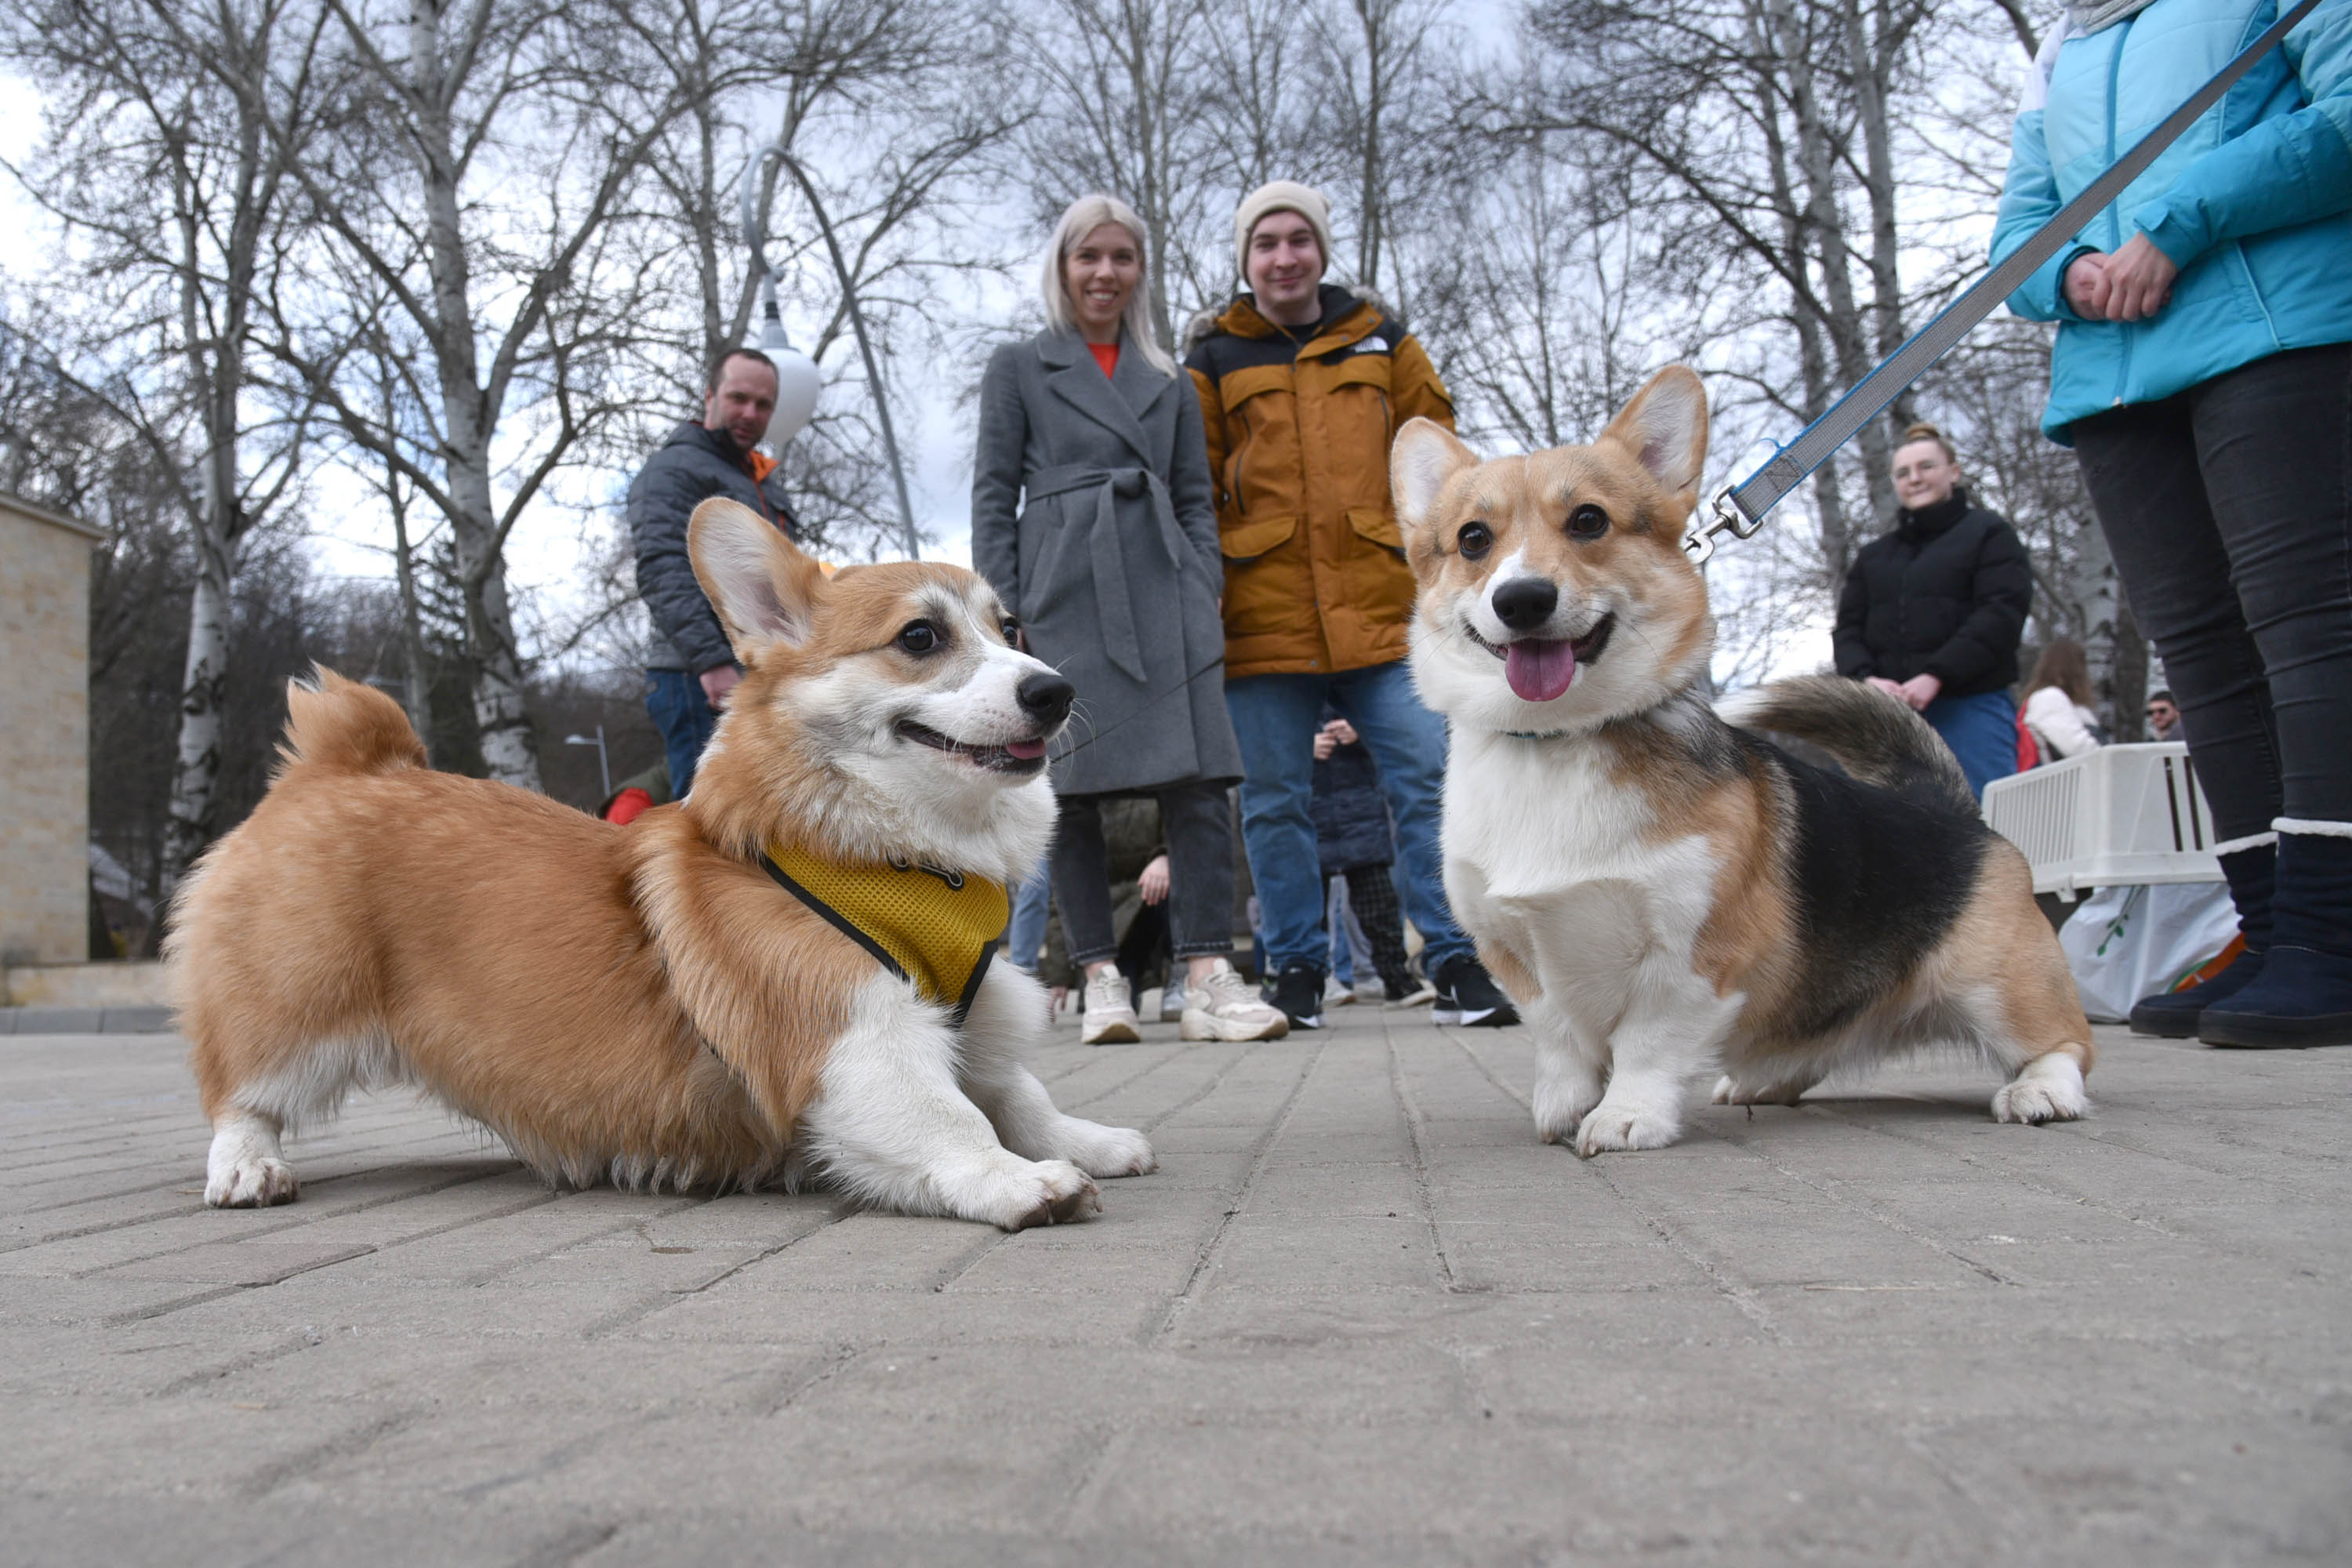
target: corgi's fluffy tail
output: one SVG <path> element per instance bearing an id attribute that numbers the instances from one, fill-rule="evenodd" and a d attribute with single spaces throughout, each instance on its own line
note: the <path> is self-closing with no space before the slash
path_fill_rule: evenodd
<path id="1" fill-rule="evenodd" d="M 1829 675 L 1788 679 L 1736 694 L 1717 705 L 1718 715 L 1740 728 L 1775 731 L 1822 749 L 1857 779 L 1895 792 L 1930 799 L 1975 817 L 1980 809 L 1958 763 L 1939 735 L 1908 705 L 1863 682 Z"/>
<path id="2" fill-rule="evenodd" d="M 403 768 L 428 766 L 426 752 L 400 706 L 383 693 L 314 664 L 311 679 L 289 681 L 289 715 L 279 752 L 282 771 L 298 767 L 358 773 L 384 773 Z"/>

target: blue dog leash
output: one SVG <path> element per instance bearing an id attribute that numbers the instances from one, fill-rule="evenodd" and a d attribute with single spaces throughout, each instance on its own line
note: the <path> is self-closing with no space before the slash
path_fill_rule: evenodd
<path id="1" fill-rule="evenodd" d="M 1770 509 L 1888 405 L 2086 226 L 2316 6 L 2320 0 L 2297 0 L 2277 21 L 2000 263 L 1990 270 L 1815 420 L 1745 479 L 1721 487 L 1709 500 L 1710 521 L 1702 521 L 1683 542 L 1696 565 L 1711 558 L 1718 532 L 1744 540 L 1756 533 Z"/>

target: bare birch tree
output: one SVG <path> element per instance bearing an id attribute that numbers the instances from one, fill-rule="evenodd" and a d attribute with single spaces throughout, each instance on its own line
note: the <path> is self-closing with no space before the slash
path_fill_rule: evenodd
<path id="1" fill-rule="evenodd" d="M 242 540 L 297 490 L 304 410 L 274 408 L 256 394 L 251 370 L 256 301 L 283 259 L 281 224 L 289 168 L 309 141 L 305 85 L 316 40 L 315 14 L 290 0 L 222 0 L 186 8 L 151 0 L 58 0 L 18 12 L 5 36 L 10 60 L 55 85 L 58 96 L 47 139 L 30 165 L 14 171 L 33 198 L 59 218 L 88 266 L 84 311 L 103 321 L 84 381 L 120 414 L 173 479 L 195 560 L 176 753 L 161 879 L 166 892 L 219 829 L 215 805 L 229 650 L 230 593 Z"/>
<path id="2" fill-rule="evenodd" d="M 409 0 L 401 9 L 363 0 L 324 0 L 334 30 L 336 113 L 331 151 L 295 164 L 309 217 L 359 285 L 345 300 L 383 298 L 430 355 L 417 382 L 433 421 L 433 450 L 423 461 L 398 435 L 375 425 L 338 378 L 357 322 L 307 294 L 280 296 L 277 353 L 304 387 L 330 405 L 345 430 L 394 467 L 448 522 L 462 595 L 482 756 L 491 776 L 535 789 L 540 773 L 507 577 L 505 548 L 516 527 L 596 420 L 626 399 L 604 384 L 616 370 L 613 342 L 637 312 L 636 283 L 614 253 L 613 225 L 640 184 L 646 157 L 698 88 L 664 57 L 672 35 L 666 6 L 530 0 Z"/>
<path id="3" fill-rule="evenodd" d="M 1458 182 L 1465 171 L 1446 158 L 1447 145 L 1439 133 L 1447 109 L 1441 96 L 1426 92 L 1438 56 L 1453 42 L 1440 24 L 1445 9 L 1438 0 L 1330 0 L 1308 14 L 1315 68 L 1307 88 L 1315 110 L 1309 136 L 1318 156 L 1312 159 L 1336 184 L 1335 215 L 1352 226 L 1356 256 L 1352 281 L 1382 293 L 1402 312 L 1410 310 L 1413 300 L 1401 255 L 1415 208 L 1426 211 L 1441 190 Z"/>
<path id="4" fill-rule="evenodd" d="M 1210 0 L 1050 0 L 1023 17 L 1013 30 L 1012 51 L 1032 85 L 1033 112 L 1019 142 L 1036 216 L 1048 224 L 1071 199 L 1095 189 L 1117 195 L 1130 203 L 1150 231 L 1145 238 L 1155 262 L 1149 278 L 1152 324 L 1165 343 L 1175 344 L 1181 300 L 1212 298 L 1230 270 L 1230 252 L 1200 237 L 1214 231 L 1214 195 L 1223 184 L 1219 139 L 1208 126 L 1226 110 L 1214 95 L 1202 53 L 1207 34 L 1219 23 Z"/>

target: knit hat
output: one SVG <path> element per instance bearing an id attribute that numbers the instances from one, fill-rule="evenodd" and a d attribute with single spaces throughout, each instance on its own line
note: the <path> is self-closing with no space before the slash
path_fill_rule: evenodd
<path id="1" fill-rule="evenodd" d="M 1258 222 L 1272 212 L 1293 211 L 1307 220 L 1315 235 L 1327 272 L 1333 258 L 1328 200 L 1313 188 L 1293 181 L 1276 180 L 1264 184 L 1247 195 L 1239 205 L 1234 217 L 1234 236 L 1240 276 L 1246 281 L 1250 236 Z"/>

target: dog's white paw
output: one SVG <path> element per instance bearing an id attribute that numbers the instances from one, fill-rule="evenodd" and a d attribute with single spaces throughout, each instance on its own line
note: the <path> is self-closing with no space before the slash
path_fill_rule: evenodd
<path id="1" fill-rule="evenodd" d="M 1677 1142 L 1680 1132 L 1679 1120 L 1669 1111 L 1639 1104 L 1612 1104 L 1605 1099 L 1581 1121 L 1573 1148 L 1580 1157 L 1591 1157 L 1598 1153 L 1662 1148 Z"/>
<path id="2" fill-rule="evenodd" d="M 1990 1109 L 1996 1121 L 2037 1124 L 2050 1121 L 2079 1119 L 2088 1111 L 2088 1101 L 2080 1068 L 2071 1055 L 2053 1051 L 2029 1061 L 2014 1079 L 1993 1095 Z"/>
<path id="3" fill-rule="evenodd" d="M 1992 1119 L 1996 1121 L 2073 1121 L 2091 1108 L 2091 1098 L 2082 1089 L 2082 1066 L 2064 1051 L 2052 1051 L 2027 1063 L 1992 1096 Z"/>
<path id="4" fill-rule="evenodd" d="M 1540 1140 L 1547 1143 L 1567 1143 L 1575 1138 L 1580 1128 L 1603 1097 L 1603 1087 L 1597 1074 L 1569 1072 L 1538 1080 L 1532 1101 L 1536 1130 Z"/>
<path id="5" fill-rule="evenodd" d="M 223 1113 L 215 1122 L 215 1135 L 208 1152 L 205 1202 L 214 1207 L 257 1207 L 292 1201 L 298 1196 L 298 1185 L 292 1168 L 281 1158 L 278 1123 L 254 1113 L 233 1110 Z"/>
<path id="6" fill-rule="evenodd" d="M 1718 1079 L 1712 1093 L 1712 1103 L 1722 1105 L 1792 1105 L 1819 1080 L 1810 1077 L 1755 1084 L 1743 1082 L 1728 1075 Z"/>
<path id="7" fill-rule="evenodd" d="M 1146 1137 L 1137 1130 L 1103 1126 L 1076 1119 L 1068 1119 L 1066 1159 L 1094 1178 L 1111 1179 L 1151 1173 L 1157 1169 L 1157 1160 Z"/>
<path id="8" fill-rule="evenodd" d="M 1038 1163 L 1011 1181 L 1003 1212 L 993 1221 L 1007 1231 L 1018 1231 L 1034 1226 L 1074 1223 L 1090 1217 L 1100 1211 L 1099 1191 L 1088 1174 L 1064 1160 Z"/>
<path id="9" fill-rule="evenodd" d="M 292 1201 L 298 1196 L 298 1183 L 290 1165 L 280 1159 L 256 1154 L 209 1172 L 204 1199 L 210 1206 L 236 1208 L 267 1206 Z"/>

